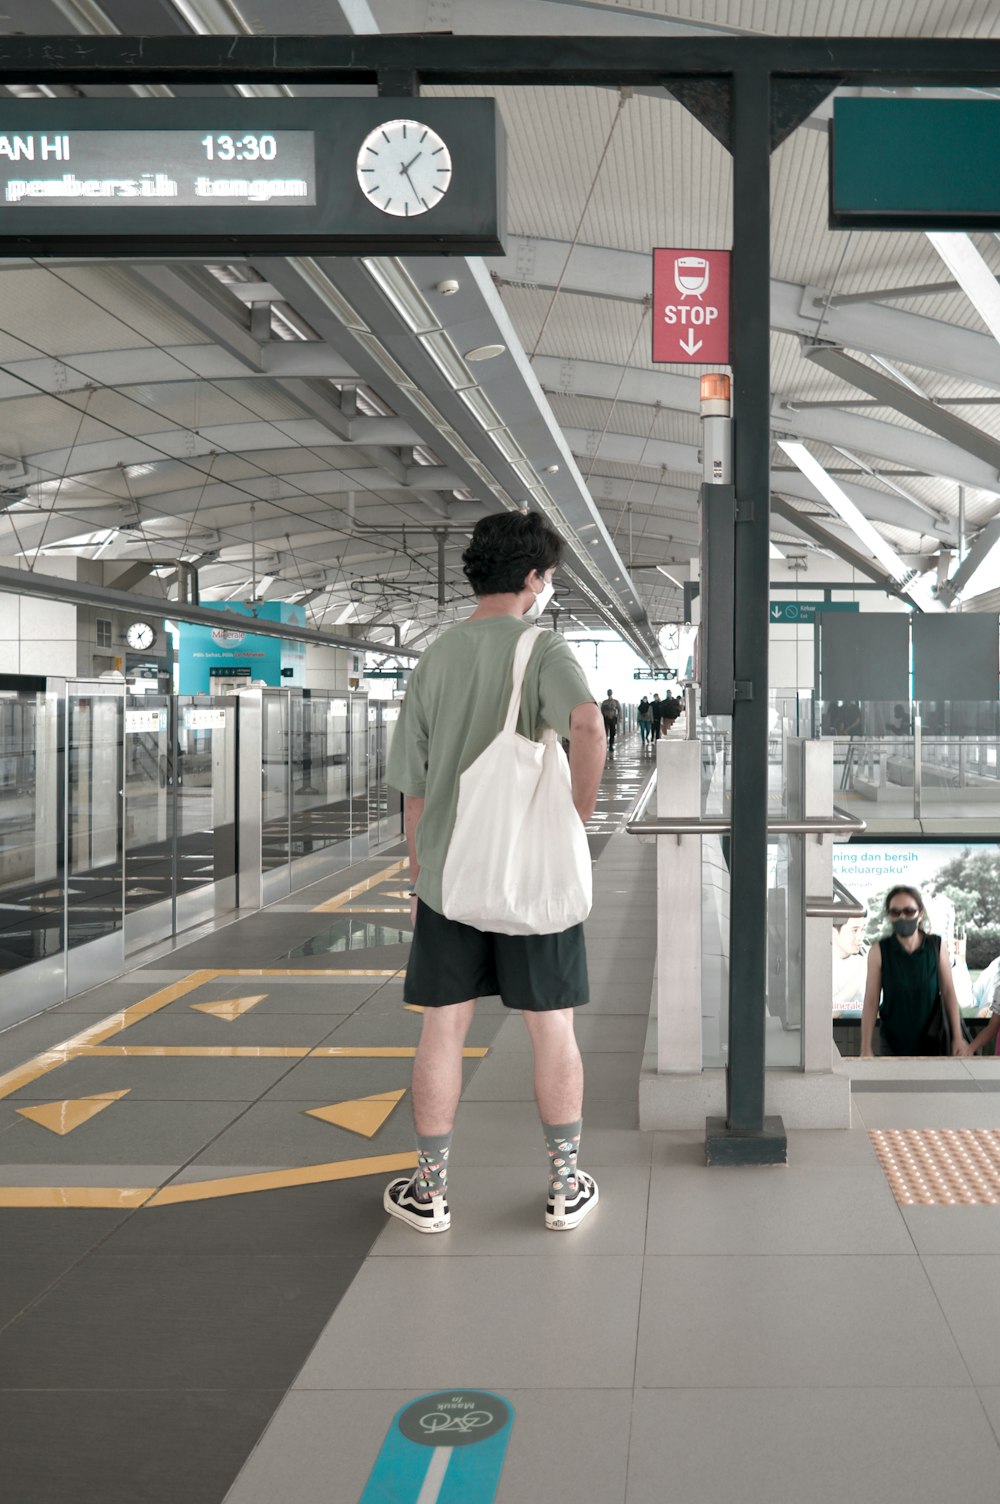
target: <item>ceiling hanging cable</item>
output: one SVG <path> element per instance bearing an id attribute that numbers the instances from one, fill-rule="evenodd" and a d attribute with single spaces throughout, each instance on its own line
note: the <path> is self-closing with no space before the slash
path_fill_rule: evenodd
<path id="1" fill-rule="evenodd" d="M 633 560 L 632 541 L 631 496 L 638 478 L 639 472 L 642 467 L 642 459 L 652 435 L 653 429 L 662 410 L 661 402 L 655 402 L 654 411 L 645 435 L 640 456 L 634 468 L 634 473 L 630 481 L 623 505 L 623 509 L 616 521 L 611 537 L 614 543 L 623 517 L 627 511 L 629 515 L 629 559 Z"/>
<path id="2" fill-rule="evenodd" d="M 73 439 L 67 451 L 63 473 L 59 478 L 43 527 L 40 539 L 29 567 L 33 572 L 42 549 L 51 519 L 56 509 L 63 486 L 68 476 L 70 464 L 95 391 L 95 387 L 88 387 L 85 402 L 81 411 Z"/>
<path id="3" fill-rule="evenodd" d="M 619 90 L 619 99 L 617 109 L 592 181 L 561 271 L 538 333 L 529 356 L 529 361 L 534 361 L 554 307 L 562 288 L 571 258 L 578 242 L 586 215 L 625 106 L 632 95 L 632 88 L 624 87 Z"/>
<path id="4" fill-rule="evenodd" d="M 584 478 L 588 486 L 602 444 L 606 436 L 617 406 L 624 381 L 630 367 L 631 360 L 643 329 L 650 305 L 650 300 L 644 300 L 644 304 L 638 325 L 620 374 L 619 380 L 602 430 L 590 460 L 589 467 Z"/>

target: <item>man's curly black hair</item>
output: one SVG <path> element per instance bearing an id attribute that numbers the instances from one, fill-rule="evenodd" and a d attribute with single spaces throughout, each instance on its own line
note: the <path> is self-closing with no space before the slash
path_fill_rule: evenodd
<path id="1" fill-rule="evenodd" d="M 476 596 L 522 591 L 528 574 L 535 570 L 542 574 L 561 561 L 562 540 L 538 512 L 505 511 L 485 517 L 476 524 L 469 547 L 463 554 L 464 571 Z"/>

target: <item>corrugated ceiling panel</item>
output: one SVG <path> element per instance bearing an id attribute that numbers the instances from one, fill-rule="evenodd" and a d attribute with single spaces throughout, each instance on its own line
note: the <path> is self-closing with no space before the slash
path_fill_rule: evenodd
<path id="1" fill-rule="evenodd" d="M 0 327 L 30 347 L 30 354 L 69 354 L 88 351 L 136 348 L 149 343 L 145 337 L 61 280 L 42 269 L 18 269 L 0 273 Z"/>
<path id="2" fill-rule="evenodd" d="M 61 268 L 53 275 L 75 287 L 100 308 L 113 313 L 146 341 L 155 345 L 186 345 L 210 342 L 209 337 L 180 314 L 165 306 L 152 289 L 146 290 L 135 282 L 126 268 L 119 269 L 112 266 Z M 116 348 L 109 345 L 94 348 Z"/>

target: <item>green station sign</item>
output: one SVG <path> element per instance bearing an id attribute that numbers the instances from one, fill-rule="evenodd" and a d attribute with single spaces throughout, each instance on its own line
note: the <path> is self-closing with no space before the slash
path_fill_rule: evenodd
<path id="1" fill-rule="evenodd" d="M 975 230 L 1000 228 L 1000 100 L 837 98 L 831 124 L 829 224 L 833 228 Z"/>
<path id="2" fill-rule="evenodd" d="M 769 608 L 769 620 L 771 624 L 784 624 L 795 625 L 812 624 L 818 612 L 858 612 L 860 608 L 858 602 L 830 602 L 823 600 L 800 601 L 771 602 Z"/>

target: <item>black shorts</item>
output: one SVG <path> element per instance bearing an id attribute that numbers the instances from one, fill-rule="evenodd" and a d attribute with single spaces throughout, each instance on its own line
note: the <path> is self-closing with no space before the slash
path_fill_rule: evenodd
<path id="1" fill-rule="evenodd" d="M 446 1006 L 478 997 L 499 995 L 507 1008 L 528 1011 L 548 1011 L 580 1006 L 590 1001 L 583 927 L 582 923 L 556 934 L 516 936 L 484 932 L 448 918 L 418 899 L 417 918 L 404 987 L 404 1003 L 426 1007 Z"/>

